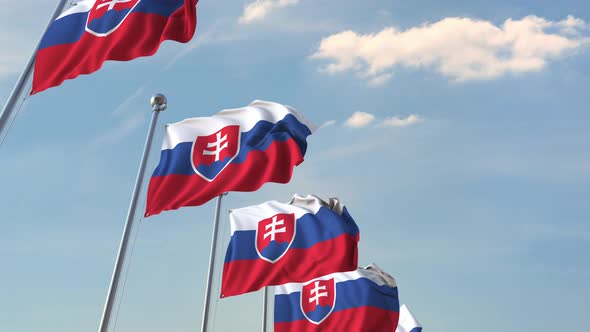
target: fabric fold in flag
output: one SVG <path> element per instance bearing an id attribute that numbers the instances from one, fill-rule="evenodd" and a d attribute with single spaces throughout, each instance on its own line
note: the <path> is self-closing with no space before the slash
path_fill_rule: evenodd
<path id="1" fill-rule="evenodd" d="M 391 332 L 395 330 L 399 320 L 399 306 L 398 291 L 395 279 L 383 271 L 377 266 L 373 264 L 366 268 L 360 268 L 355 271 L 331 274 L 302 283 L 290 283 L 275 287 L 274 332 L 309 332 L 332 331 L 377 332 Z"/>
<path id="2" fill-rule="evenodd" d="M 167 125 L 159 163 L 153 174 L 148 187 L 146 217 L 168 210 L 173 210 L 181 207 L 202 205 L 217 196 L 230 191 L 255 192 L 266 182 L 286 183 L 290 181 L 294 167 L 303 162 L 307 147 L 307 138 L 317 128 L 291 107 L 276 103 L 264 101 L 255 101 L 246 107 L 222 111 L 210 117 L 194 118 Z"/>
<path id="3" fill-rule="evenodd" d="M 400 313 L 399 322 L 395 332 L 422 332 L 422 324 L 416 319 L 412 313 L 405 304 L 400 307 Z"/>
<path id="4" fill-rule="evenodd" d="M 127 61 L 143 56 L 154 55 L 162 42 L 168 40 L 186 43 L 193 37 L 196 27 L 196 5 L 198 0 L 83 0 L 62 13 L 49 27 L 41 41 L 36 58 L 31 95 L 61 84 L 66 79 L 72 79 L 80 75 L 93 73 L 98 70 L 106 60 Z"/>
<path id="5" fill-rule="evenodd" d="M 302 282 L 330 273 L 356 270 L 358 261 L 358 253 L 359 229 L 343 204 L 335 198 L 325 201 L 314 195 L 303 196 L 295 195 L 289 203 L 271 201 L 258 205 L 232 210 L 230 214 L 231 228 L 231 237 L 224 264 L 222 280 L 221 297 L 228 297 L 258 290 L 266 286 L 278 285 L 290 282 Z"/>

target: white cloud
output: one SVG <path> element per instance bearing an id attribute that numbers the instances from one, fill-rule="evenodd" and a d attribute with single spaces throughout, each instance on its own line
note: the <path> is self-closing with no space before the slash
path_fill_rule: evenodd
<path id="1" fill-rule="evenodd" d="M 390 73 L 383 73 L 385 74 L 380 74 L 369 78 L 368 84 L 371 86 L 379 86 L 383 85 L 389 81 L 393 75 Z"/>
<path id="2" fill-rule="evenodd" d="M 299 3 L 299 0 L 256 0 L 253 2 L 248 4 L 244 7 L 244 11 L 242 15 L 238 21 L 243 24 L 248 24 L 262 19 L 268 15 L 272 11 L 281 8 L 295 5 Z"/>
<path id="3" fill-rule="evenodd" d="M 392 13 L 389 11 L 385 9 L 381 9 L 377 11 L 378 15 L 384 17 L 388 17 L 388 18 L 392 16 Z"/>
<path id="4" fill-rule="evenodd" d="M 566 19 L 559 22 L 558 23 L 559 28 L 565 33 L 572 34 L 579 34 L 581 29 L 582 30 L 587 29 L 589 25 L 581 19 L 573 17 L 574 16 L 569 15 Z"/>
<path id="5" fill-rule="evenodd" d="M 561 21 L 551 21 L 535 16 L 528 16 L 519 20 L 507 19 L 502 25 L 497 26 L 488 21 L 456 17 L 446 18 L 437 22 L 425 24 L 402 31 L 390 26 L 377 33 L 364 35 L 350 30 L 341 32 L 322 39 L 318 50 L 311 55 L 311 59 L 323 59 L 331 62 L 321 70 L 330 73 L 349 71 L 355 72 L 359 77 L 366 78 L 371 85 L 381 85 L 391 78 L 391 72 L 395 67 L 430 68 L 451 79 L 461 81 L 470 80 L 493 79 L 509 73 L 518 73 L 538 71 L 546 67 L 548 62 L 589 44 L 590 38 L 582 34 L 589 28 L 589 24 L 580 19 L 570 16 Z"/>
<path id="6" fill-rule="evenodd" d="M 424 121 L 424 119 L 418 115 L 414 114 L 411 114 L 406 117 L 402 118 L 395 116 L 383 119 L 375 127 L 406 127 L 414 125 Z M 374 122 L 376 118 L 373 114 L 365 112 L 357 111 L 352 114 L 346 121 L 344 125 L 349 127 L 356 128 L 362 128 L 367 127 L 370 123 Z M 333 120 L 325 123 L 320 127 L 325 127 L 337 123 Z"/>
<path id="7" fill-rule="evenodd" d="M 393 117 L 387 118 L 381 122 L 382 123 L 378 126 L 385 127 L 405 127 L 413 125 L 422 122 L 423 120 L 420 116 L 413 114 L 411 114 L 405 118 Z"/>
<path id="8" fill-rule="evenodd" d="M 345 123 L 346 126 L 354 128 L 361 128 L 366 126 L 370 124 L 375 118 L 375 116 L 371 114 L 370 113 L 357 111 L 352 114 L 352 115 Z"/>
<path id="9" fill-rule="evenodd" d="M 329 120 L 325 122 L 319 127 L 320 129 L 323 128 L 335 125 L 338 122 L 335 120 Z"/>

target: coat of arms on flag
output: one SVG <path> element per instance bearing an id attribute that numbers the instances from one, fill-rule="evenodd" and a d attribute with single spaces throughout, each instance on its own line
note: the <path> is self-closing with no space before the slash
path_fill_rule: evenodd
<path id="1" fill-rule="evenodd" d="M 314 280 L 303 285 L 301 295 L 301 309 L 304 316 L 311 322 L 317 325 L 326 319 L 334 309 L 336 294 L 336 290 L 334 281 L 334 277 L 326 280 Z"/>
<path id="2" fill-rule="evenodd" d="M 98 37 L 103 37 L 108 35 L 114 31 L 119 27 L 132 11 L 142 0 L 98 0 L 89 12 L 86 24 L 86 31 Z"/>
<path id="3" fill-rule="evenodd" d="M 229 125 L 210 135 L 206 136 L 198 136 L 193 146 L 192 153 L 192 161 L 195 172 L 208 181 L 213 181 L 218 174 L 236 157 L 239 151 L 240 139 L 240 132 L 239 125 Z"/>
<path id="4" fill-rule="evenodd" d="M 274 263 L 283 257 L 293 242 L 296 233 L 295 214 L 291 213 L 292 214 L 277 214 L 270 218 L 267 218 L 260 221 L 259 220 L 256 235 L 256 250 L 261 259 Z"/>

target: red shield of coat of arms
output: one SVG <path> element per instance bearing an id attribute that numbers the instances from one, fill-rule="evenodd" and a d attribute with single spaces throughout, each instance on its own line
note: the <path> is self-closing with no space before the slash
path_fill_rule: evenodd
<path id="1" fill-rule="evenodd" d="M 89 12 L 86 24 L 86 31 L 98 37 L 104 37 L 110 34 L 119 28 L 124 21 L 132 11 L 142 0 L 97 0 L 92 8 Z"/>
<path id="2" fill-rule="evenodd" d="M 301 309 L 306 319 L 314 324 L 318 325 L 326 319 L 330 315 L 334 308 L 336 299 L 336 291 L 334 278 L 326 280 L 314 280 L 305 284 L 304 285 L 301 292 Z"/>
<path id="3" fill-rule="evenodd" d="M 293 242 L 296 232 L 296 222 L 294 214 L 278 214 L 272 217 L 262 220 L 258 222 L 256 234 L 256 250 L 261 259 L 274 263 L 284 256 Z"/>
<path id="4" fill-rule="evenodd" d="M 240 130 L 239 125 L 231 125 L 223 128 L 218 131 L 207 136 L 198 136 L 193 145 L 192 152 L 192 163 L 194 171 L 206 180 L 210 182 L 214 180 L 229 164 L 238 154 L 240 143 Z"/>

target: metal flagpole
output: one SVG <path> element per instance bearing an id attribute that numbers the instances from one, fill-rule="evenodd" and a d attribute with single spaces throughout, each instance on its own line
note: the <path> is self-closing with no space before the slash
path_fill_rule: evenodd
<path id="1" fill-rule="evenodd" d="M 17 103 L 19 99 L 22 95 L 25 89 L 25 85 L 29 80 L 32 73 L 38 49 L 41 41 L 39 41 L 32 56 L 29 60 L 24 70 L 20 76 L 3 109 L 0 115 L 0 137 L 2 137 L 10 118 L 16 109 Z M 50 21 L 45 30 L 42 36 L 43 36 L 53 22 L 63 11 L 68 0 L 60 0 L 60 1 L 53 14 Z"/>
<path id="2" fill-rule="evenodd" d="M 262 328 L 262 332 L 267 332 L 268 314 L 268 298 L 269 294 L 268 287 L 264 287 L 263 297 L 263 317 Z"/>
<path id="3" fill-rule="evenodd" d="M 217 245 L 217 241 L 221 208 L 222 197 L 228 193 L 220 195 L 217 199 L 217 203 L 215 213 L 215 218 L 213 227 L 212 238 L 209 267 L 208 270 L 208 276 L 206 288 L 206 292 L 203 315 L 201 332 L 208 332 L 208 324 L 211 298 L 213 277 L 215 262 L 215 257 Z"/>
<path id="4" fill-rule="evenodd" d="M 109 326 L 113 305 L 116 298 L 117 290 L 120 276 L 123 267 L 129 239 L 136 210 L 138 198 L 139 198 L 146 166 L 159 113 L 167 108 L 167 100 L 165 96 L 161 94 L 156 94 L 151 99 L 152 110 L 152 115 L 150 124 L 138 172 L 134 189 L 132 196 L 122 237 L 115 266 L 112 277 L 100 325 L 99 332 L 107 332 Z"/>

